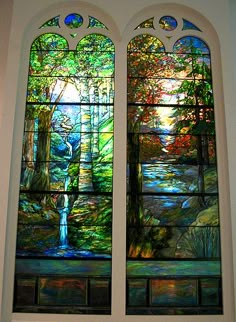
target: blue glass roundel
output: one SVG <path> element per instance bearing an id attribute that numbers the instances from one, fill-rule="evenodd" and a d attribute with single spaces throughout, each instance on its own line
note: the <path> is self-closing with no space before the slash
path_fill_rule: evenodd
<path id="1" fill-rule="evenodd" d="M 166 31 L 171 31 L 175 29 L 176 29 L 177 25 L 177 21 L 174 17 L 168 16 L 164 16 L 159 20 L 159 24 L 162 29 Z"/>
<path id="2" fill-rule="evenodd" d="M 74 13 L 67 15 L 64 21 L 67 26 L 68 27 L 72 29 L 74 29 L 80 27 L 83 23 L 83 17 L 81 15 Z"/>

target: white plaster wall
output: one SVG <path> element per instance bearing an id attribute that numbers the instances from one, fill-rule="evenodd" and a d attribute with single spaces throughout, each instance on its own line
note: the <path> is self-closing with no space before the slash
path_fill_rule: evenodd
<path id="1" fill-rule="evenodd" d="M 38 0 L 0 0 L 0 312 L 1 322 L 9 322 L 13 319 L 9 313 L 10 304 L 8 300 L 8 282 L 6 278 L 9 268 L 14 259 L 14 241 L 15 227 L 10 220 L 7 224 L 7 213 L 10 217 L 14 211 L 12 204 L 16 204 L 16 200 L 8 199 L 14 189 L 14 182 L 18 182 L 18 177 L 10 177 L 11 162 L 15 168 L 20 166 L 14 163 L 14 158 L 19 156 L 21 152 L 21 137 L 13 138 L 13 132 L 17 127 L 21 127 L 21 122 L 14 118 L 18 100 L 22 99 L 22 93 L 17 94 L 18 85 L 26 77 L 27 67 L 23 73 L 22 69 L 27 66 L 28 57 L 22 55 L 22 44 L 27 32 L 26 28 L 33 24 L 33 18 L 39 16 L 42 11 L 45 15 L 45 8 L 52 6 L 57 7 L 60 3 L 76 5 L 78 1 Z M 235 169 L 236 161 L 236 76 L 236 39 L 235 35 L 236 25 L 236 0 L 230 0 L 144 0 L 87 0 L 86 3 L 96 6 L 112 17 L 116 26 L 120 37 L 124 37 L 124 31 L 132 18 L 144 8 L 161 3 L 173 3 L 185 5 L 198 11 L 210 21 L 218 34 L 222 52 L 223 84 L 226 124 L 226 131 L 228 151 L 228 155 L 224 155 L 225 163 L 229 170 L 230 205 L 232 220 L 229 224 L 227 234 L 231 234 L 230 228 L 232 223 L 233 240 L 234 252 L 229 242 L 228 251 L 230 255 L 236 252 L 236 173 Z M 122 322 L 122 314 L 118 312 L 124 309 L 124 299 L 120 299 L 115 291 L 112 297 L 122 303 L 114 309 L 114 313 L 120 319 L 112 320 L 108 317 L 103 318 L 91 317 L 90 321 L 102 321 Z M 30 314 L 26 316 L 15 316 L 14 321 L 52 321 L 51 317 L 45 316 L 36 317 Z M 117 248 L 117 255 L 123 263 L 125 259 L 121 251 L 125 249 L 125 242 L 119 240 L 119 235 L 125 228 L 124 224 L 119 225 L 117 220 L 118 229 L 114 236 L 122 243 L 122 247 Z M 180 317 L 164 318 L 165 321 L 182 322 L 202 321 L 203 317 L 198 319 L 191 317 L 187 320 Z M 71 321 L 89 321 L 88 317 L 71 317 Z M 232 314 L 227 314 L 227 320 L 216 320 L 227 322 L 235 322 Z M 121 114 L 116 116 L 120 124 L 125 121 L 125 115 Z M 134 321 L 154 321 L 151 317 L 147 318 L 134 318 Z M 122 146 L 117 143 L 118 154 L 125 155 Z M 236 269 L 230 278 L 230 283 L 234 283 L 236 279 Z M 121 67 L 126 62 L 121 59 L 117 63 L 117 68 Z M 65 317 L 61 317 L 54 320 L 66 322 L 70 320 Z M 125 170 L 125 162 L 121 162 L 120 173 Z M 209 317 L 203 322 L 213 322 L 215 317 Z M 124 276 L 124 271 L 118 267 L 119 274 Z M 4 297 L 2 301 L 3 284 L 4 286 Z M 122 92 L 122 88 L 117 88 L 118 92 Z M 115 130 L 119 132 L 119 123 Z M 236 255 L 233 259 L 236 267 Z M 14 157 L 12 160 L 12 151 L 14 151 Z M 156 317 L 157 322 L 162 320 Z M 121 193 L 118 189 L 115 193 Z M 4 251 L 7 244 L 7 252 Z M 6 271 L 4 273 L 4 263 Z M 128 320 L 132 322 L 132 317 Z M 120 197 L 125 198 L 124 194 Z M 120 176 L 119 172 L 116 176 Z M 8 231 L 6 228 L 8 223 Z"/>

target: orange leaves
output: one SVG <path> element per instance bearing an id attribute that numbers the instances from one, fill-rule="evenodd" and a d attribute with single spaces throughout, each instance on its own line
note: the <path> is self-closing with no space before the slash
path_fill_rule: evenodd
<path id="1" fill-rule="evenodd" d="M 180 155 L 188 153 L 191 150 L 193 150 L 193 145 L 194 147 L 195 143 L 192 136 L 190 135 L 182 135 L 180 136 L 176 136 L 174 142 L 166 147 L 168 154 L 173 154 Z"/>

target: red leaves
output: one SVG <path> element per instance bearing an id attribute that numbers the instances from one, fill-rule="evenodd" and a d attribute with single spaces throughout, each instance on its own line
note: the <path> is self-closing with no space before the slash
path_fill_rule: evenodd
<path id="1" fill-rule="evenodd" d="M 176 136 L 174 142 L 166 147 L 166 148 L 168 152 L 166 153 L 170 154 L 181 155 L 189 152 L 194 150 L 194 147 L 195 143 L 193 137 L 190 135 L 182 135 L 180 136 Z"/>

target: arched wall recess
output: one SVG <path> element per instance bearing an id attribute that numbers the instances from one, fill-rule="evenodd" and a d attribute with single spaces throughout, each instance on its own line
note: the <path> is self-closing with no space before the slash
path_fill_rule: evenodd
<path id="1" fill-rule="evenodd" d="M 221 150 L 223 147 L 224 128 L 222 126 L 224 118 L 222 107 L 223 103 L 221 94 L 222 90 L 221 85 L 218 81 L 214 71 L 216 69 L 220 71 L 219 57 L 220 53 L 217 43 L 210 39 L 218 39 L 204 18 L 188 8 L 180 6 L 166 6 L 162 5 L 148 8 L 137 15 L 126 28 L 126 31 L 121 40 L 117 36 L 118 32 L 114 37 L 110 35 L 116 46 L 116 70 L 120 70 L 115 76 L 116 91 L 115 102 L 119 108 L 119 112 L 115 112 L 115 133 L 114 184 L 115 182 L 114 191 L 115 200 L 113 201 L 114 209 L 113 238 L 113 247 L 116 251 L 115 259 L 113 257 L 113 278 L 116 289 L 112 291 L 112 316 L 102 316 L 103 321 L 115 321 L 119 320 L 130 321 L 158 321 L 162 317 L 128 316 L 125 315 L 125 302 L 124 298 L 125 290 L 124 282 L 125 278 L 124 274 L 125 268 L 125 220 L 124 216 L 125 210 L 125 192 L 121 188 L 125 189 L 125 176 L 124 172 L 126 167 L 124 146 L 126 127 L 125 117 L 126 111 L 126 51 L 128 42 L 141 31 L 133 30 L 146 19 L 150 18 L 154 12 L 163 12 L 163 16 L 167 15 L 177 17 L 178 21 L 183 16 L 198 26 L 202 31 L 205 30 L 208 36 L 204 39 L 211 49 L 212 57 L 213 83 L 215 89 L 220 89 L 215 91 L 215 104 L 217 110 L 216 117 L 216 128 L 218 132 L 223 133 L 222 137 L 217 138 L 218 150 L 219 158 L 218 156 L 220 187 L 220 206 L 225 212 L 228 206 L 227 182 L 224 181 L 227 176 L 221 175 L 221 169 L 226 168 L 223 156 L 225 152 Z M 53 315 L 49 316 L 44 314 L 40 317 L 36 314 L 31 315 L 22 313 L 13 313 L 14 320 L 35 321 L 42 319 L 50 321 L 54 319 L 64 321 L 65 317 L 59 315 L 55 316 Z M 225 305 L 225 312 L 223 316 L 217 316 L 218 321 L 224 321 L 231 314 L 227 307 L 231 300 L 230 286 L 226 278 L 224 288 L 230 290 L 223 293 Z M 225 246 L 229 241 L 222 239 L 223 274 L 227 275 L 231 266 L 226 264 L 230 262 L 229 256 L 224 250 Z M 46 21 L 53 17 L 57 16 L 58 11 L 54 9 L 51 14 L 47 13 L 43 19 L 38 19 L 37 27 L 42 25 Z M 165 316 L 166 321 L 189 321 L 189 317 L 181 316 Z M 12 192 L 12 197 L 13 204 L 10 208 L 10 213 L 16 213 L 18 205 L 16 193 Z M 85 315 L 78 317 L 72 316 L 66 316 L 67 319 L 73 321 L 80 319 L 84 321 L 91 321 L 91 317 Z M 22 121 L 20 126 L 16 125 L 15 134 L 22 132 L 24 113 L 22 110 L 19 114 Z M 26 38 L 28 46 L 38 35 L 38 30 L 34 32 L 34 37 L 27 32 Z M 229 222 L 223 221 L 221 231 L 224 236 L 227 236 Z M 63 10 L 65 18 L 68 13 L 81 13 L 74 6 L 72 10 L 67 10 L 63 4 Z M 24 93 L 20 89 L 18 97 L 23 110 L 25 103 Z M 21 148 L 16 148 L 16 156 L 19 158 L 14 160 L 13 167 L 20 160 Z M 11 313 L 11 303 L 6 305 L 6 322 Z M 12 173 L 14 178 L 19 178 L 19 162 L 18 167 Z M 10 218 L 9 226 L 16 227 L 16 222 L 14 218 Z M 93 14 L 106 25 L 108 24 L 96 13 L 95 6 Z M 206 319 L 202 316 L 202 321 L 214 321 L 215 317 L 208 316 Z M 21 146 L 21 136 L 15 140 L 15 146 Z M 27 61 L 25 63 L 26 70 L 22 71 L 22 75 L 25 75 L 25 82 L 24 86 L 26 87 L 26 79 Z M 13 276 L 13 265 L 9 261 L 10 265 L 9 275 Z M 199 321 L 199 317 L 191 316 L 191 321 Z M 92 316 L 93 321 L 100 321 L 100 317 Z M 71 36 L 70 44 L 75 45 L 74 38 Z M 196 36 L 196 30 L 192 30 L 190 34 Z M 84 2 L 81 8 L 87 8 Z M 155 31 L 153 31 L 153 35 L 159 37 Z M 6 304 L 9 299 L 9 293 L 6 299 Z M 12 243 L 12 248 L 14 248 L 14 239 Z"/>

